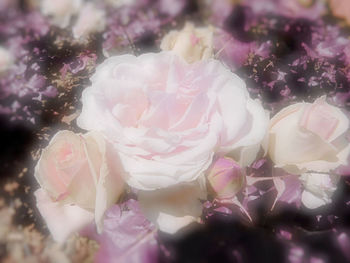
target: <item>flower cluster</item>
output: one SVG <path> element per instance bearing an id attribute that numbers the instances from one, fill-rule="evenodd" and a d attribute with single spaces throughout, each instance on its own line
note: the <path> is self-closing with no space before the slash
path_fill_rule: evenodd
<path id="1" fill-rule="evenodd" d="M 240 217 L 247 225 L 258 221 L 259 213 L 268 216 L 287 206 L 300 214 L 316 213 L 315 220 L 336 221 L 336 212 L 323 219 L 320 211 L 334 207 L 345 175 L 349 175 L 350 147 L 349 140 L 350 52 L 348 3 L 344 0 L 313 1 L 301 0 L 184 1 L 158 0 L 59 0 L 15 1 L 4 0 L 0 5 L 0 94 L 0 115 L 9 116 L 9 121 L 30 121 L 39 141 L 49 140 L 37 156 L 33 155 L 37 162 L 33 174 L 36 181 L 36 205 L 55 241 L 63 243 L 76 233 L 94 240 L 99 244 L 96 260 L 100 262 L 123 262 L 156 261 L 159 248 L 168 253 L 160 242 L 162 236 L 180 236 L 220 215 Z M 277 238 L 292 240 L 292 233 L 272 226 Z M 350 245 L 347 235 L 337 232 L 338 241 L 345 251 Z M 291 241 L 290 259 L 301 258 L 299 248 Z M 241 254 L 229 250 L 240 261 Z"/>
<path id="2" fill-rule="evenodd" d="M 263 181 L 273 182 L 277 193 L 275 201 L 300 202 L 311 210 L 330 203 L 340 175 L 335 170 L 343 165 L 347 165 L 350 147 L 347 137 L 349 122 L 345 112 L 327 102 L 326 96 L 317 99 L 312 103 L 296 103 L 282 109 L 270 118 L 270 113 L 262 107 L 261 101 L 250 98 L 245 82 L 220 61 L 214 58 L 212 28 L 199 28 L 187 23 L 182 31 L 173 31 L 164 37 L 161 43 L 162 52 L 156 53 L 146 53 L 139 56 L 129 55 L 111 56 L 98 66 L 91 79 L 91 85 L 85 88 L 82 95 L 82 110 L 76 124 L 88 133 L 78 134 L 67 131 L 58 131 L 44 151 L 35 169 L 35 176 L 41 187 L 36 193 L 37 205 L 55 240 L 62 242 L 72 233 L 94 222 L 98 233 L 91 234 L 95 239 L 116 238 L 117 232 L 109 236 L 110 207 L 116 203 L 115 228 L 120 229 L 124 219 L 135 220 L 135 224 L 145 224 L 141 237 L 151 235 L 155 243 L 155 229 L 172 234 L 179 233 L 201 221 L 203 210 L 212 207 L 227 214 L 227 206 L 237 206 L 249 220 L 254 220 L 248 205 L 256 193 L 256 183 Z M 263 176 L 248 172 L 253 169 L 258 170 L 261 157 L 273 164 L 270 173 Z M 119 210 L 130 205 L 130 214 L 123 216 Z M 137 209 L 131 204 L 137 202 Z M 62 221 L 67 221 L 63 228 Z"/>

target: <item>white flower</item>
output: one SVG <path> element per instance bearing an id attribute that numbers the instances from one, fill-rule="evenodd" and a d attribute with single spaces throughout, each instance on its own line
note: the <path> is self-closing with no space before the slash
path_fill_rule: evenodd
<path id="1" fill-rule="evenodd" d="M 154 223 L 160 230 L 167 233 L 174 234 L 183 228 L 194 222 L 199 222 L 202 211 L 202 204 L 200 200 L 205 200 L 207 196 L 205 181 L 204 177 L 202 177 L 192 183 L 182 184 L 173 187 L 152 191 L 138 191 L 138 198 L 142 210 L 148 219 Z"/>
<path id="2" fill-rule="evenodd" d="M 305 189 L 303 190 L 301 202 L 309 209 L 314 209 L 327 204 L 331 203 L 331 198 L 333 193 L 336 189 L 336 185 L 339 180 L 339 176 L 331 176 L 327 174 L 313 173 L 303 173 L 300 178 L 302 183 Z"/>
<path id="3" fill-rule="evenodd" d="M 97 8 L 94 4 L 90 3 L 87 3 L 82 9 L 79 14 L 79 16 L 77 21 L 73 27 L 73 34 L 75 38 L 84 38 L 88 36 L 88 35 L 92 33 L 97 32 L 104 30 L 106 22 L 104 10 L 100 9 Z"/>
<path id="4" fill-rule="evenodd" d="M 41 187 L 37 192 L 37 205 L 40 212 L 46 221 L 55 240 L 60 241 L 64 241 L 73 231 L 87 223 L 86 218 L 95 218 L 98 228 L 101 228 L 101 222 L 103 215 L 107 208 L 113 204 L 119 197 L 123 191 L 124 183 L 117 172 L 119 169 L 115 167 L 115 160 L 111 158 L 104 139 L 98 132 L 90 132 L 84 135 L 78 134 L 68 131 L 60 131 L 53 137 L 48 146 L 44 149 L 38 162 L 35 168 L 35 176 Z M 66 217 L 67 222 L 63 224 L 62 221 L 56 219 L 63 219 Z M 77 220 L 69 220 L 75 218 Z"/>
<path id="5" fill-rule="evenodd" d="M 100 131 L 114 144 L 116 158 L 120 160 L 124 176 L 128 184 L 138 189 L 149 190 L 159 189 L 186 182 L 192 182 L 205 172 L 210 165 L 214 154 L 226 154 L 244 147 L 259 144 L 266 133 L 268 121 L 261 105 L 250 98 L 243 81 L 217 61 L 212 59 L 189 64 L 171 52 L 144 54 L 138 57 L 127 55 L 111 57 L 99 66 L 91 79 L 92 85 L 83 92 L 82 100 L 83 104 L 82 112 L 78 119 L 78 125 L 83 129 Z"/>
<path id="6" fill-rule="evenodd" d="M 346 115 L 339 109 L 330 105 L 325 100 L 325 96 L 316 100 L 313 104 L 307 103 L 298 103 L 290 106 L 282 110 L 271 119 L 268 140 L 268 152 L 276 167 L 280 167 L 290 173 L 299 174 L 309 171 L 322 172 L 328 172 L 343 164 L 347 164 L 347 160 L 350 150 L 350 145 L 346 138 L 346 133 L 349 127 L 349 121 Z"/>
<path id="7" fill-rule="evenodd" d="M 171 31 L 163 38 L 161 43 L 160 48 L 165 51 L 169 51 L 170 50 L 174 52 L 178 55 L 183 57 L 186 61 L 190 63 L 203 59 L 207 59 L 212 57 L 213 49 L 213 28 L 204 28 L 206 27 L 197 28 L 191 23 L 186 23 L 184 28 L 180 31 Z"/>
<path id="8" fill-rule="evenodd" d="M 64 28 L 68 26 L 70 22 L 72 16 L 78 13 L 83 3 L 83 0 L 42 0 L 41 3 L 41 11 L 44 15 L 52 17 L 51 18 L 51 22 L 55 25 L 61 28 Z"/>

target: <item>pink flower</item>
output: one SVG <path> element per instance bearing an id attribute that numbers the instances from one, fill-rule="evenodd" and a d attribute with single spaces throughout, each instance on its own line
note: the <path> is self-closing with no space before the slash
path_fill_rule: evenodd
<path id="1" fill-rule="evenodd" d="M 150 190 L 163 188 L 180 183 L 194 181 L 208 169 L 216 152 L 224 154 L 248 146 L 259 144 L 265 134 L 268 120 L 263 109 L 259 103 L 250 99 L 244 83 L 239 77 L 232 73 L 218 61 L 212 59 L 189 64 L 171 52 L 144 54 L 138 57 L 127 55 L 111 57 L 99 66 L 91 79 L 92 85 L 83 92 L 82 100 L 83 104 L 82 112 L 78 119 L 78 125 L 83 129 L 100 131 L 112 142 L 123 167 L 123 174 L 128 184 L 139 189 Z"/>
<path id="2" fill-rule="evenodd" d="M 211 168 L 208 172 L 208 180 L 211 186 L 219 198 L 223 199 L 230 198 L 234 197 L 241 189 L 245 181 L 245 178 L 240 166 L 231 158 L 220 158 L 214 162 Z"/>
<path id="3" fill-rule="evenodd" d="M 91 132 L 84 135 L 80 135 L 69 131 L 60 131 L 53 137 L 48 146 L 44 149 L 35 169 L 35 176 L 41 187 L 36 193 L 37 199 L 37 205 L 42 215 L 47 222 L 49 228 L 54 238 L 58 241 L 63 241 L 72 232 L 86 223 L 86 217 L 90 218 L 94 218 L 99 228 L 105 210 L 117 200 L 122 192 L 124 183 L 115 171 L 115 160 L 110 160 L 106 143 L 101 135 L 96 132 Z M 69 217 L 73 217 L 77 220 L 68 220 Z M 67 218 L 67 220 L 56 220 L 60 218 Z M 57 218 L 55 214 L 59 215 Z"/>

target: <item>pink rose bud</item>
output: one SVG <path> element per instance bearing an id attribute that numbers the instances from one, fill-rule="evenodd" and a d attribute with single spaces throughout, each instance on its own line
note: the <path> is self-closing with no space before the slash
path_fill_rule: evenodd
<path id="1" fill-rule="evenodd" d="M 231 198 L 237 194 L 243 186 L 244 182 L 244 176 L 242 172 L 241 168 L 233 159 L 224 157 L 215 161 L 209 171 L 208 178 L 209 183 L 220 199 Z"/>

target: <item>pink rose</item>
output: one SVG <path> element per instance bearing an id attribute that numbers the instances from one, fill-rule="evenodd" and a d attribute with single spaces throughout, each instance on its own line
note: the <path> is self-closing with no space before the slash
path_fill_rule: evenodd
<path id="1" fill-rule="evenodd" d="M 38 162 L 35 168 L 35 176 L 41 187 L 36 193 L 37 199 L 37 205 L 42 215 L 46 221 L 53 236 L 57 241 L 62 241 L 73 231 L 82 226 L 83 222 L 86 223 L 86 218 L 95 218 L 98 227 L 106 209 L 118 199 L 123 190 L 124 183 L 116 172 L 115 161 L 110 159 L 104 139 L 98 132 L 90 132 L 84 135 L 76 134 L 69 131 L 60 131 L 53 137 L 48 146 L 44 149 Z M 63 222 L 56 220 L 65 218 L 74 217 L 76 220 Z M 83 215 L 79 221 L 80 217 L 75 215 Z M 60 216 L 53 216 L 56 214 Z"/>
<path id="2" fill-rule="evenodd" d="M 313 104 L 307 103 L 298 103 L 290 106 L 282 110 L 271 119 L 269 132 L 268 147 L 268 152 L 275 165 L 293 174 L 300 174 L 308 171 L 323 172 L 327 172 L 347 163 L 347 159 L 350 149 L 350 145 L 346 138 L 346 133 L 349 127 L 349 121 L 346 115 L 338 108 L 330 105 L 325 101 L 325 96 L 316 100 Z"/>
<path id="3" fill-rule="evenodd" d="M 92 85 L 84 90 L 82 98 L 83 105 L 82 112 L 78 119 L 78 125 L 83 129 L 100 131 L 112 142 L 123 167 L 123 174 L 128 184 L 138 189 L 149 190 L 164 188 L 175 184 L 194 181 L 208 169 L 215 154 L 226 154 L 250 146 L 258 146 L 265 134 L 268 120 L 264 111 L 260 104 L 250 98 L 243 81 L 220 63 L 219 61 L 211 59 L 189 64 L 180 57 L 170 52 L 144 54 L 138 57 L 130 55 L 115 56 L 106 60 L 99 66 L 91 79 Z M 249 152 L 250 157 L 257 153 L 255 149 Z"/>
<path id="4" fill-rule="evenodd" d="M 241 168 L 233 159 L 224 157 L 226 158 L 220 158 L 214 162 L 211 168 L 209 169 L 207 178 L 208 178 L 209 183 L 217 195 L 217 197 L 222 199 L 231 198 L 235 196 L 241 189 L 245 182 L 245 178 Z"/>

